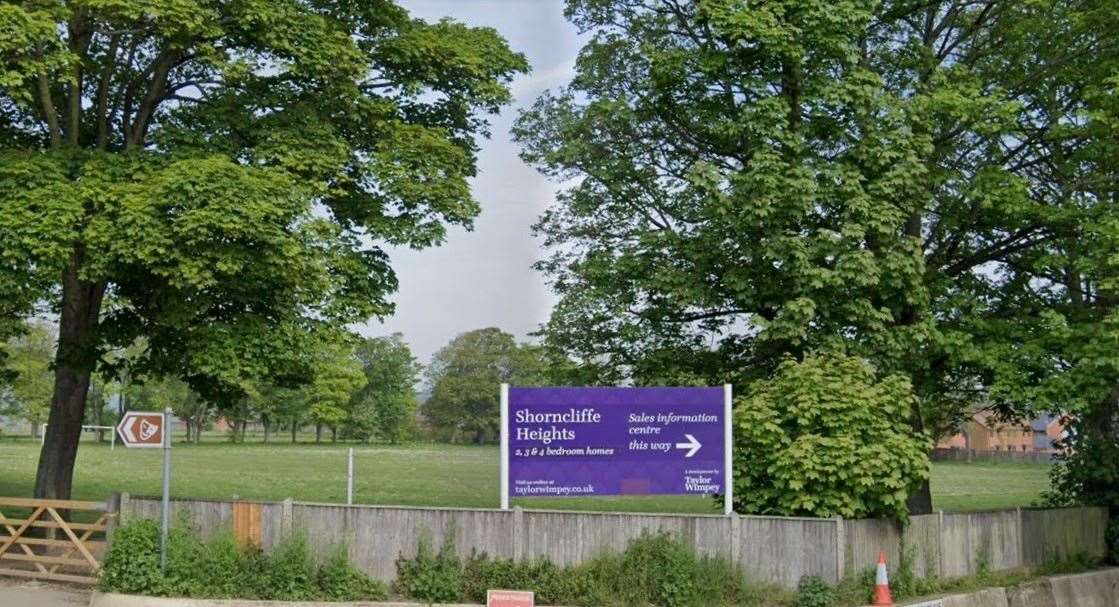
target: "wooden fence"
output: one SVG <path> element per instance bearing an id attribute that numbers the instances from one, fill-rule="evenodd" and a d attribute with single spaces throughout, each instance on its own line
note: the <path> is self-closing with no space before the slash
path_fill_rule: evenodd
<path id="1" fill-rule="evenodd" d="M 110 522 L 116 515 L 106 503 L 85 501 L 8 498 L 0 497 L 0 544 L 0 575 L 89 584 L 96 583 L 100 568 Z M 63 515 L 68 512 L 91 512 L 92 522 L 73 522 Z"/>
<path id="2" fill-rule="evenodd" d="M 396 578 L 395 559 L 401 555 L 412 557 L 422 536 L 437 545 L 450 536 L 463 557 L 476 550 L 496 557 L 520 560 L 547 559 L 559 565 L 575 565 L 608 551 L 624 551 L 629 541 L 648 531 L 667 531 L 678 536 L 699 554 L 726 557 L 752 580 L 794 587 L 802 576 L 815 575 L 833 583 L 873 567 L 879 550 L 885 551 L 895 569 L 903 557 L 918 577 L 957 577 L 988 569 L 994 571 L 1035 566 L 1081 554 L 1098 559 L 1105 555 L 1106 508 L 1025 509 L 915 516 L 905 528 L 892 521 L 781 517 L 605 513 L 559 511 L 389 507 L 279 502 L 239 502 L 204 500 L 174 500 L 172 521 L 184 515 L 204 534 L 231 530 L 240 541 L 271 550 L 292 533 L 302 533 L 323 555 L 338 545 L 346 545 L 354 565 L 386 583 Z M 159 499 L 124 496 L 120 500 L 121 517 L 159 518 Z"/>

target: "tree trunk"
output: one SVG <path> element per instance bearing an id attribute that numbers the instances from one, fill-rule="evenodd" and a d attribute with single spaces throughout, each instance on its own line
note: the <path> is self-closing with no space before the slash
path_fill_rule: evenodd
<path id="1" fill-rule="evenodd" d="M 191 443 L 193 434 L 192 432 L 193 426 L 192 420 L 189 417 L 184 419 L 185 425 L 186 434 L 185 443 Z"/>
<path id="2" fill-rule="evenodd" d="M 332 443 L 336 443 L 337 439 L 337 428 L 333 426 L 331 428 L 331 441 Z"/>
<path id="3" fill-rule="evenodd" d="M 317 423 L 315 432 L 316 436 L 315 441 L 317 443 L 321 443 L 322 431 L 323 427 L 321 423 Z"/>
<path id="4" fill-rule="evenodd" d="M 298 425 L 295 420 L 292 420 L 291 425 L 291 443 L 294 444 L 296 443 Z"/>
<path id="5" fill-rule="evenodd" d="M 96 405 L 97 405 L 96 416 L 96 423 L 99 427 L 104 425 L 103 418 L 104 406 L 102 390 L 100 388 L 97 392 Z M 105 442 L 105 438 L 104 436 L 105 432 L 103 428 L 98 428 L 97 433 L 97 440 L 99 444 Z"/>
<path id="6" fill-rule="evenodd" d="M 194 425 L 194 444 L 199 444 L 206 413 L 206 408 L 203 406 L 199 406 L 195 413 L 193 425 Z"/>
<path id="7" fill-rule="evenodd" d="M 931 514 L 933 511 L 930 480 L 927 478 L 921 482 L 916 491 L 907 498 L 907 509 L 909 514 L 914 515 Z M 920 399 L 914 399 L 911 411 L 911 425 L 915 434 L 919 435 L 925 432 L 926 426 L 920 407 Z"/>
<path id="8" fill-rule="evenodd" d="M 269 443 L 270 433 L 271 426 L 269 422 L 266 418 L 262 418 L 262 422 L 264 431 L 264 443 L 267 444 Z"/>
<path id="9" fill-rule="evenodd" d="M 96 351 L 98 319 L 104 290 L 104 284 L 81 281 L 78 276 L 84 251 L 77 249 L 62 276 L 62 298 L 53 392 L 47 430 L 39 458 L 34 494 L 35 498 L 56 499 L 70 499 L 74 465 L 76 459 L 92 371 L 96 362 Z"/>
<path id="10" fill-rule="evenodd" d="M 933 512 L 932 507 L 931 488 L 929 478 L 922 481 L 916 491 L 911 494 L 907 500 L 908 513 L 912 515 L 929 514 Z M 923 217 L 920 212 L 914 212 L 908 217 L 904 226 L 905 234 L 917 243 L 922 243 Z M 912 403 L 910 424 L 915 434 L 919 435 L 927 429 L 921 409 L 921 399 L 917 398 Z M 911 326 L 920 322 L 921 312 L 914 303 L 907 306 L 902 312 L 900 324 L 904 326 Z M 923 384 L 920 377 L 912 377 L 914 385 L 919 391 Z M 940 363 L 932 365 L 936 367 Z"/>

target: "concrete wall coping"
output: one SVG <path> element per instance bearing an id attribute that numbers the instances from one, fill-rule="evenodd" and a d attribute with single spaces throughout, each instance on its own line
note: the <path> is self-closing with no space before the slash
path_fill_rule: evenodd
<path id="1" fill-rule="evenodd" d="M 1083 573 L 1048 576 L 1030 580 L 1016 586 L 987 588 L 968 593 L 949 594 L 933 597 L 925 597 L 896 603 L 896 607 L 1111 607 L 1119 604 L 1119 568 L 1107 568 Z"/>

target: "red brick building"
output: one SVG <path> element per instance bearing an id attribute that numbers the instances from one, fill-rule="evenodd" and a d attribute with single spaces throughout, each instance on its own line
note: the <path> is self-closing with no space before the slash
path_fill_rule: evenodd
<path id="1" fill-rule="evenodd" d="M 1055 442 L 1064 436 L 1065 429 L 1059 417 L 1044 415 L 1028 422 L 1010 422 L 1002 421 L 989 412 L 977 412 L 966 421 L 958 434 L 943 438 L 936 446 L 941 449 L 969 449 L 981 451 L 1043 452 L 1050 453 L 1055 452 Z"/>

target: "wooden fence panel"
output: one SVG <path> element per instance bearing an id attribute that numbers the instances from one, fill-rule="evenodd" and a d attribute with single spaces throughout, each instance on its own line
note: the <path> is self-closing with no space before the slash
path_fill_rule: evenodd
<path id="1" fill-rule="evenodd" d="M 96 583 L 106 543 L 105 539 L 95 540 L 94 534 L 105 534 L 115 513 L 108 512 L 106 504 L 98 502 L 63 500 L 44 500 L 0 497 L 0 542 L 0 575 L 88 584 Z M 100 513 L 92 523 L 68 521 L 59 511 Z M 12 513 L 13 508 L 30 513 L 19 515 Z M 40 529 L 46 531 L 41 537 L 32 533 Z"/>
<path id="2" fill-rule="evenodd" d="M 239 546 L 262 547 L 262 526 L 261 521 L 262 507 L 261 503 L 245 502 L 234 502 L 232 509 L 232 528 L 234 540 Z"/>

